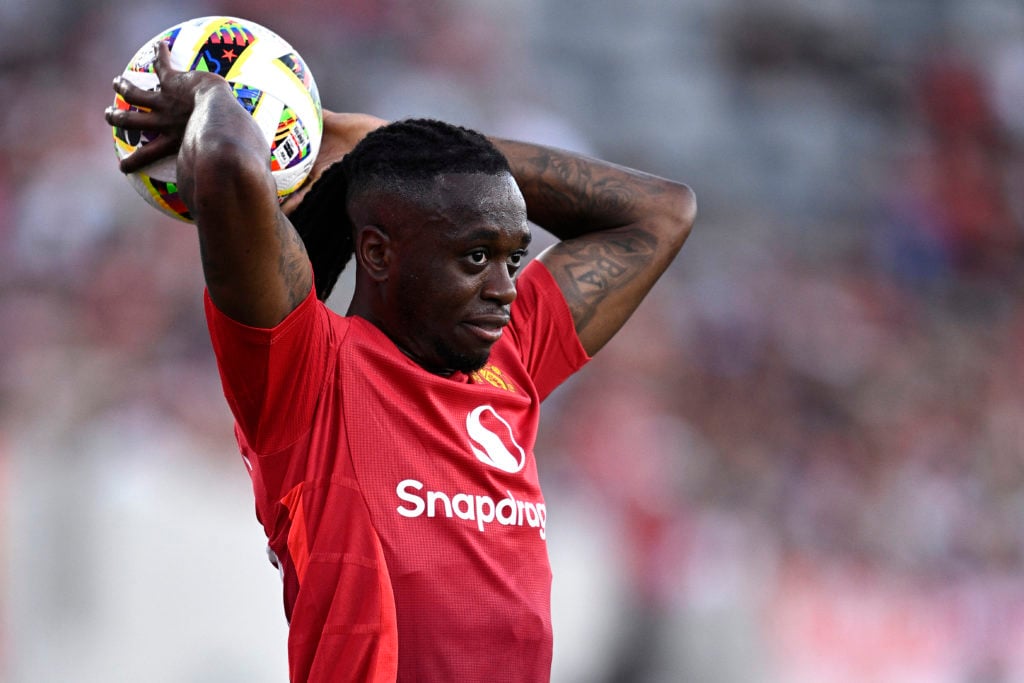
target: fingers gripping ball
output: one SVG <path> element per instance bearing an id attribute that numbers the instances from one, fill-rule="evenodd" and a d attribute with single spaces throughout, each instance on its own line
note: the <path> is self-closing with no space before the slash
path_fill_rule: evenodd
<path id="1" fill-rule="evenodd" d="M 139 88 L 156 90 L 160 84 L 153 66 L 160 41 L 169 41 L 172 67 L 178 70 L 203 70 L 219 74 L 229 82 L 239 104 L 256 120 L 268 143 L 268 163 L 277 187 L 278 199 L 282 201 L 300 186 L 311 170 L 321 144 L 323 122 L 320 98 L 313 76 L 300 55 L 281 37 L 255 22 L 226 16 L 209 16 L 186 21 L 163 31 L 139 49 L 122 75 Z M 127 176 L 133 187 L 149 203 L 164 213 L 187 222 L 193 221 L 179 195 L 176 180 L 176 158 L 167 157 Z M 157 134 L 113 126 L 113 137 L 118 159 L 122 159 L 152 140 Z M 120 109 L 138 109 L 117 95 L 113 105 Z"/>

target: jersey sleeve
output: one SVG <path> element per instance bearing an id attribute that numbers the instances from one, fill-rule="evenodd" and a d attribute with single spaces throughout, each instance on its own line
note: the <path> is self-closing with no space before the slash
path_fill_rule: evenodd
<path id="1" fill-rule="evenodd" d="M 590 360 L 578 337 L 569 307 L 553 276 L 540 261 L 532 261 L 523 271 L 517 281 L 517 297 L 513 305 L 511 325 L 514 329 L 523 362 L 535 385 L 541 400 L 547 397 L 553 390 Z"/>
<path id="2" fill-rule="evenodd" d="M 332 326 L 330 312 L 311 289 L 307 298 L 280 323 L 272 328 L 255 328 L 235 321 L 216 308 L 207 290 L 204 296 L 207 321 L 226 399 L 236 420 L 238 429 L 251 449 L 259 455 L 275 452 L 293 443 L 310 430 L 316 404 L 334 360 L 330 350 L 338 330 Z"/>

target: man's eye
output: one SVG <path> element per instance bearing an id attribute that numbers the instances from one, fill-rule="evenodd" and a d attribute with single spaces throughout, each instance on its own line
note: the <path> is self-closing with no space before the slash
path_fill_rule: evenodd
<path id="1" fill-rule="evenodd" d="M 521 264 L 526 255 L 524 252 L 515 252 L 509 256 L 508 261 L 509 266 L 516 268 L 518 268 Z"/>
<path id="2" fill-rule="evenodd" d="M 486 263 L 487 257 L 485 252 L 481 250 L 469 252 L 468 258 L 471 263 L 475 265 L 482 265 Z"/>

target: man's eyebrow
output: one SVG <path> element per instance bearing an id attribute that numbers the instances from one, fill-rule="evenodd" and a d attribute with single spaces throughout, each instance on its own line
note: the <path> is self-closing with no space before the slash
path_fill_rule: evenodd
<path id="1" fill-rule="evenodd" d="M 501 231 L 496 228 L 483 227 L 475 230 L 460 238 L 470 242 L 495 240 L 501 237 Z M 527 230 L 524 233 L 521 241 L 524 248 L 530 244 L 532 240 L 532 231 Z"/>

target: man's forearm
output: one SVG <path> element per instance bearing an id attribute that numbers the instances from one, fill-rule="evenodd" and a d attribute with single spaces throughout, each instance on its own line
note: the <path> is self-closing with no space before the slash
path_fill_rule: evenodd
<path id="1" fill-rule="evenodd" d="M 563 240 L 594 232 L 626 226 L 650 216 L 669 192 L 680 186 L 662 178 L 568 151 L 521 142 L 492 138 L 493 143 L 507 156 L 514 175 L 525 197 L 530 220 Z"/>
<path id="2" fill-rule="evenodd" d="M 183 196 L 195 220 L 205 281 L 211 298 L 220 310 L 237 321 L 251 326 L 269 328 L 277 324 L 308 295 L 312 282 L 309 260 L 301 239 L 279 210 L 277 190 L 267 162 L 266 141 L 252 118 L 237 102 L 228 85 L 214 85 L 196 94 L 194 111 L 186 127 L 177 166 Z"/>

